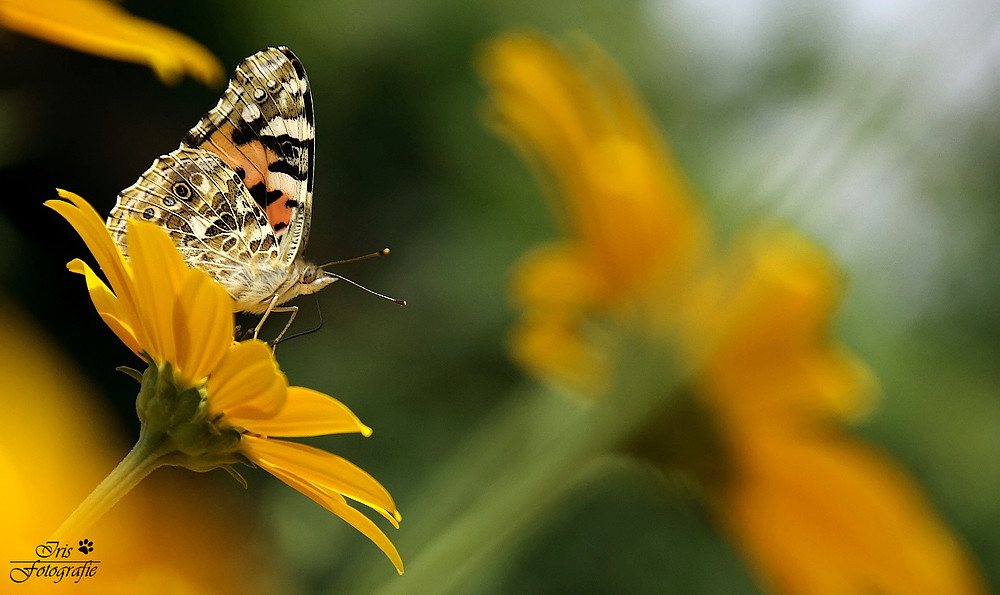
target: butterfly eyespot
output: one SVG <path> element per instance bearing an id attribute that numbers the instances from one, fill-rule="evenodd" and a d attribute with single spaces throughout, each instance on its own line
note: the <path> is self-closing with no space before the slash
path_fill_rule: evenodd
<path id="1" fill-rule="evenodd" d="M 205 179 L 203 175 L 199 173 L 194 173 L 189 176 L 190 183 L 199 188 L 205 185 Z"/>
<path id="2" fill-rule="evenodd" d="M 148 219 L 152 219 L 155 213 L 154 209 L 152 208 L 148 208 L 143 211 L 143 217 L 148 220 Z"/>
<path id="3" fill-rule="evenodd" d="M 172 197 L 170 196 L 166 196 L 168 197 L 164 197 L 162 202 L 164 206 L 171 207 L 175 205 L 176 204 L 176 200 Z"/>
<path id="4" fill-rule="evenodd" d="M 278 87 L 278 83 L 276 80 L 272 79 L 268 79 L 266 83 L 267 88 L 273 90 L 277 88 Z"/>
<path id="5" fill-rule="evenodd" d="M 265 100 L 267 96 L 266 90 L 258 87 L 253 89 L 253 97 L 256 102 L 261 102 Z"/>
<path id="6" fill-rule="evenodd" d="M 186 200 L 191 197 L 191 188 L 184 182 L 178 182 L 173 185 L 172 190 L 173 194 L 179 198 Z"/>

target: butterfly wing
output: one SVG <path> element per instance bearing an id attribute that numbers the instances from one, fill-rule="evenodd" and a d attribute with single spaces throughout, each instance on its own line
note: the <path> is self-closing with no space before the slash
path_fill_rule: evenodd
<path id="1" fill-rule="evenodd" d="M 250 195 L 263 212 L 278 244 L 279 260 L 286 267 L 291 265 L 306 245 L 311 217 L 314 153 L 314 124 L 311 92 L 305 72 L 297 57 L 287 47 L 266 48 L 244 60 L 238 67 L 219 103 L 184 137 L 180 147 L 208 150 L 217 155 L 240 176 Z"/>
<path id="2" fill-rule="evenodd" d="M 203 269 L 224 286 L 239 304 L 251 298 L 250 293 L 268 295 L 272 288 L 255 288 L 251 278 L 256 265 L 276 262 L 279 256 L 279 245 L 265 214 L 256 204 L 238 173 L 213 152 L 197 149 L 181 148 L 158 158 L 136 183 L 121 192 L 107 222 L 107 226 L 116 242 L 127 256 L 125 231 L 128 218 L 155 222 L 167 231 L 189 265 Z"/>

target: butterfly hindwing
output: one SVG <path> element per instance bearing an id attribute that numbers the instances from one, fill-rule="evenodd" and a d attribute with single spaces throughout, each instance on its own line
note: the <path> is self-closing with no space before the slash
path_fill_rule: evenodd
<path id="1" fill-rule="evenodd" d="M 276 262 L 279 257 L 278 243 L 267 221 L 266 215 L 259 209 L 237 173 L 213 152 L 196 149 L 179 149 L 157 159 L 136 183 L 121 192 L 106 225 L 127 256 L 125 232 L 128 218 L 155 222 L 167 231 L 188 263 L 203 269 L 225 285 L 236 298 L 240 292 L 242 272 L 252 263 Z"/>
<path id="2" fill-rule="evenodd" d="M 180 147 L 208 150 L 217 155 L 240 177 L 253 200 L 266 214 L 266 222 L 277 242 L 280 262 L 287 266 L 291 264 L 304 247 L 308 237 L 313 183 L 314 133 L 313 105 L 307 77 L 301 63 L 289 49 L 282 47 L 266 49 L 244 60 L 238 67 L 219 103 L 184 137 Z"/>

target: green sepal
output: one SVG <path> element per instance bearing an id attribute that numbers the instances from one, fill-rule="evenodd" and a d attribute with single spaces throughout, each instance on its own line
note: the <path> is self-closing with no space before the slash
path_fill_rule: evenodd
<path id="1" fill-rule="evenodd" d="M 124 374 L 134 379 L 141 384 L 143 375 L 144 374 L 135 369 L 127 366 L 120 366 L 115 368 L 115 370 Z"/>
<path id="2" fill-rule="evenodd" d="M 223 465 L 221 468 L 231 475 L 237 482 L 241 484 L 244 489 L 248 489 L 249 487 L 247 480 L 233 467 L 230 465 Z"/>
<path id="3" fill-rule="evenodd" d="M 240 430 L 220 424 L 221 416 L 212 414 L 208 406 L 206 386 L 204 380 L 192 386 L 176 376 L 170 362 L 160 364 L 152 363 L 142 375 L 140 391 L 136 400 L 136 410 L 145 430 L 150 434 L 163 436 L 170 444 L 169 452 L 161 460 L 164 465 L 181 466 L 200 472 L 247 461 L 239 450 Z"/>

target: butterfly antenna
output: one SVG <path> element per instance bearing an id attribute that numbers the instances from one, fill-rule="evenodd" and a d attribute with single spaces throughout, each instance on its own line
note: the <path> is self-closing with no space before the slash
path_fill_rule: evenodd
<path id="1" fill-rule="evenodd" d="M 327 271 L 322 271 L 326 274 L 339 280 L 344 281 L 366 292 L 394 303 L 401 306 L 406 306 L 406 300 L 396 299 L 391 297 L 374 291 L 366 287 L 343 276 Z"/>
<path id="2" fill-rule="evenodd" d="M 320 268 L 356 262 L 369 259 L 374 257 L 390 255 L 390 249 L 387 247 L 378 251 L 361 256 L 340 260 L 334 261 L 325 264 Z"/>

